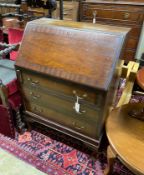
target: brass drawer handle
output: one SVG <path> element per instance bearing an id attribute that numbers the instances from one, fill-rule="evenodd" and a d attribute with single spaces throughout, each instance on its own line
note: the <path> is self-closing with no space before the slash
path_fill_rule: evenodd
<path id="1" fill-rule="evenodd" d="M 34 106 L 33 108 L 34 112 L 38 113 L 42 113 L 43 111 L 43 109 L 38 109 L 38 108 Z"/>
<path id="2" fill-rule="evenodd" d="M 76 90 L 73 90 L 72 93 L 76 96 L 80 96 L 78 95 Z M 88 96 L 87 93 L 84 93 L 81 98 L 84 97 L 82 98 L 86 98 Z"/>
<path id="3" fill-rule="evenodd" d="M 77 126 L 79 125 L 75 122 L 72 122 L 73 125 L 76 129 L 81 130 L 85 128 L 84 126 Z"/>
<path id="4" fill-rule="evenodd" d="M 128 19 L 130 17 L 130 13 L 124 13 L 124 19 Z"/>
<path id="5" fill-rule="evenodd" d="M 39 95 L 34 95 L 33 91 L 32 93 L 31 91 L 30 94 L 32 97 L 32 98 L 36 100 L 42 96 Z"/>
<path id="6" fill-rule="evenodd" d="M 27 81 L 29 81 L 33 87 L 34 86 L 35 86 L 39 84 L 39 81 L 37 80 L 33 81 L 29 76 L 27 79 Z"/>

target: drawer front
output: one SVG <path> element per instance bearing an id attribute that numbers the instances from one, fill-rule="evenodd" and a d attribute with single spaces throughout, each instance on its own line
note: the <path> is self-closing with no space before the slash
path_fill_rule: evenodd
<path id="1" fill-rule="evenodd" d="M 63 126 L 78 132 L 79 133 L 80 133 L 95 139 L 98 139 L 100 135 L 98 134 L 98 130 L 99 131 L 95 122 L 92 123 L 83 121 L 84 120 L 79 120 L 76 118 L 69 118 L 69 116 L 63 116 L 63 114 L 59 113 L 51 109 L 39 106 L 37 104 L 31 103 L 27 106 L 28 111 L 29 111 L 41 116 L 42 117 L 47 120 L 53 121 L 57 123 L 62 125 Z"/>
<path id="2" fill-rule="evenodd" d="M 43 76 L 44 75 L 34 74 L 25 71 L 24 73 L 22 70 L 22 84 L 27 87 L 32 88 L 39 89 L 43 88 L 55 91 L 55 92 L 59 92 L 61 94 L 76 97 L 74 96 L 78 96 L 85 99 L 91 103 L 98 105 L 100 105 L 101 102 L 104 97 L 104 93 L 100 91 L 97 90 L 97 91 L 91 88 L 86 87 L 76 84 L 64 81 L 57 79 L 52 78 Z"/>
<path id="3" fill-rule="evenodd" d="M 114 18 L 115 19 L 121 20 L 132 21 L 138 23 L 142 23 L 142 19 L 141 21 L 142 17 L 141 19 L 142 14 L 130 12 L 128 11 L 115 11 Z"/>
<path id="4" fill-rule="evenodd" d="M 82 101 L 79 102 L 80 106 L 80 113 L 77 113 L 75 109 L 74 110 L 76 99 L 71 99 L 73 98 L 60 97 L 55 94 L 51 94 L 51 92 L 40 92 L 36 90 L 32 89 L 28 89 L 25 87 L 23 87 L 23 92 L 25 104 L 25 109 L 28 111 L 32 112 L 45 118 L 55 122 L 63 125 L 74 130 L 91 137 L 95 138 L 98 136 L 100 128 L 102 127 L 100 123 L 101 123 L 102 115 L 102 111 L 101 109 L 96 107 L 97 106 L 91 106 L 90 104 L 86 104 L 84 103 L 86 102 Z M 90 128 L 92 128 L 93 126 L 94 130 Z"/>
<path id="5" fill-rule="evenodd" d="M 81 6 L 81 10 L 80 17 L 81 21 L 90 20 L 92 20 L 94 16 L 94 12 L 96 13 L 96 17 L 97 21 L 122 21 L 128 23 L 142 24 L 144 16 L 142 11 L 135 11 L 135 8 L 131 9 L 124 7 L 125 8 L 110 7 L 106 7 L 103 5 L 100 6 L 100 5 L 93 4 L 93 5 L 82 4 Z"/>

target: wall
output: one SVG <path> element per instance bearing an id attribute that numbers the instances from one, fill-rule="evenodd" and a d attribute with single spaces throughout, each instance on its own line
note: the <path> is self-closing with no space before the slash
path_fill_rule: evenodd
<path id="1" fill-rule="evenodd" d="M 143 26 L 140 39 L 139 42 L 136 54 L 136 59 L 140 59 L 142 54 L 143 52 L 144 54 L 144 24 L 143 22 Z"/>

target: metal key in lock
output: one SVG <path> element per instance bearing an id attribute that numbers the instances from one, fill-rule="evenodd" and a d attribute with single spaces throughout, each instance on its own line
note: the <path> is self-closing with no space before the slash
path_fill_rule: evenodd
<path id="1" fill-rule="evenodd" d="M 79 103 L 79 99 L 83 99 L 81 97 L 77 96 L 76 95 L 76 100 L 74 108 L 76 112 L 76 113 L 81 114 L 86 112 L 84 111 L 80 111 L 81 108 L 81 104 Z"/>
<path id="2" fill-rule="evenodd" d="M 96 19 L 97 11 L 93 11 L 93 22 L 91 23 L 96 24 Z"/>

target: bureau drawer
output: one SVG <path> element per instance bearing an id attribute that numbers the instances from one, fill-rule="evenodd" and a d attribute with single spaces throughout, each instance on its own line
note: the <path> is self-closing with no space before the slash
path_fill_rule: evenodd
<path id="1" fill-rule="evenodd" d="M 87 6 L 88 5 L 81 7 L 81 11 L 80 18 L 82 21 L 87 20 L 92 20 L 94 16 L 94 13 L 96 13 L 96 17 L 97 21 L 120 21 L 124 22 L 124 21 L 129 23 L 133 23 L 142 24 L 143 20 L 143 13 L 142 13 L 138 11 L 135 12 L 133 9 L 129 10 L 125 9 L 111 8 L 104 8 L 104 6 L 89 5 Z"/>
<path id="2" fill-rule="evenodd" d="M 43 118 L 43 120 L 49 120 L 59 124 L 63 126 L 71 129 L 87 136 L 91 137 L 95 139 L 98 139 L 99 135 L 99 130 L 100 126 L 99 129 L 95 120 L 95 122 L 86 122 L 86 121 L 75 118 L 71 118 L 68 114 L 67 116 L 52 109 L 48 108 L 42 107 L 34 103 L 29 103 L 31 104 L 27 104 L 27 111 L 34 113 Z"/>
<path id="3" fill-rule="evenodd" d="M 29 73 L 28 71 L 23 73 L 23 70 L 21 75 L 22 77 L 22 82 L 24 86 L 28 88 L 41 89 L 48 89 L 53 91 L 58 92 L 65 95 L 72 96 L 74 96 L 73 97 L 77 95 L 81 97 L 81 98 L 85 98 L 88 101 L 94 104 L 96 104 L 103 99 L 105 94 L 102 91 L 98 90 L 94 90 L 94 89 L 83 86 L 81 86 L 77 84 L 69 82 L 64 81 L 59 79 L 49 77 L 38 74 L 34 73 L 36 74 Z"/>
<path id="4" fill-rule="evenodd" d="M 117 20 L 121 19 L 119 20 L 133 21 L 137 23 L 142 23 L 143 22 L 142 17 L 143 15 L 138 13 L 126 11 L 115 11 L 114 14 L 114 19 L 119 19 Z"/>
<path id="5" fill-rule="evenodd" d="M 46 118 L 52 121 L 57 122 L 67 127 L 70 127 L 78 131 L 77 127 L 78 128 L 77 123 L 86 123 L 88 126 L 83 128 L 83 126 L 80 132 L 89 136 L 93 137 L 93 135 L 89 133 L 93 131 L 89 131 L 84 128 L 89 128 L 89 125 L 93 126 L 94 125 L 97 131 L 96 133 L 95 131 L 95 135 L 99 133 L 99 130 L 101 125 L 102 113 L 103 115 L 102 109 L 90 104 L 85 101 L 79 101 L 80 107 L 80 113 L 77 113 L 75 109 L 74 110 L 75 102 L 78 100 L 73 98 L 60 96 L 56 94 L 51 94 L 51 92 L 40 92 L 33 90 L 33 91 L 28 89 L 24 87 L 23 90 L 24 99 L 25 103 L 25 108 L 26 110 Z M 75 123 L 75 128 L 74 126 Z"/>

